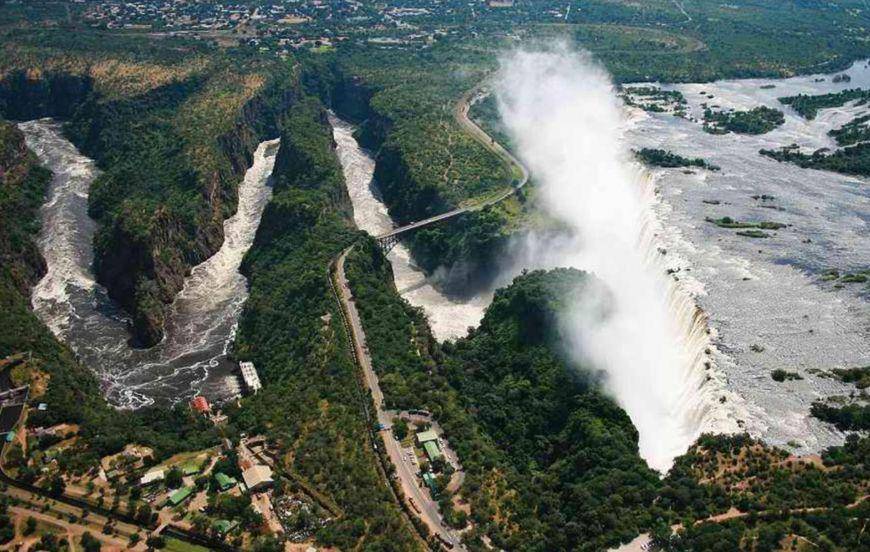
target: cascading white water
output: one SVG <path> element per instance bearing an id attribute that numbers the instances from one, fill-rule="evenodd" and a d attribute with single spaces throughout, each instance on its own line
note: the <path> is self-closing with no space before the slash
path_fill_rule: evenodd
<path id="1" fill-rule="evenodd" d="M 33 308 L 46 325 L 62 340 L 65 336 L 74 313 L 69 294 L 70 288 L 91 289 L 96 285 L 91 273 L 93 255 L 90 243 L 96 228 L 95 223 L 88 217 L 81 218 L 82 213 L 87 213 L 88 196 L 90 184 L 100 174 L 92 160 L 80 154 L 73 145 L 61 136 L 59 124 L 45 119 L 20 123 L 19 128 L 25 134 L 28 147 L 35 152 L 42 164 L 52 170 L 53 176 L 47 199 L 41 209 L 41 221 L 42 229 L 38 244 L 46 263 L 47 273 L 34 287 L 32 294 Z"/>
<path id="2" fill-rule="evenodd" d="M 434 335 L 439 339 L 453 339 L 465 336 L 469 327 L 477 325 L 491 298 L 491 294 L 483 294 L 469 299 L 453 300 L 438 289 L 422 269 L 416 266 L 407 247 L 399 242 L 388 255 L 393 271 L 395 284 L 400 294 L 413 305 L 424 309 Z M 371 156 L 359 146 L 353 135 L 353 126 L 331 114 L 330 120 L 337 145 L 337 153 L 342 166 L 348 191 L 354 208 L 354 220 L 358 228 L 376 236 L 387 232 L 395 226 L 386 207 L 380 198 L 376 184 L 373 179 L 375 163 Z"/>
<path id="3" fill-rule="evenodd" d="M 193 269 L 168 312 L 165 340 L 150 349 L 134 349 L 129 346 L 126 315 L 108 298 L 104 289 L 96 283 L 91 272 L 92 246 L 95 224 L 87 215 L 88 188 L 98 174 L 93 162 L 79 153 L 62 135 L 60 125 L 50 120 L 29 121 L 20 125 L 29 146 L 53 173 L 48 200 L 42 210 L 42 229 L 38 242 L 47 264 L 47 274 L 34 288 L 32 302 L 36 313 L 58 337 L 68 343 L 85 365 L 97 371 L 108 399 L 119 406 L 134 408 L 158 402 L 176 402 L 200 393 L 217 400 L 228 398 L 239 391 L 232 364 L 226 358 L 247 293 L 247 282 L 238 270 L 243 257 L 252 244 L 263 211 L 271 195 L 268 183 L 277 151 L 277 140 L 262 142 L 254 154 L 254 162 L 240 186 L 237 212 L 224 222 L 224 242 L 217 253 Z"/>
<path id="4" fill-rule="evenodd" d="M 703 318 L 690 297 L 666 272 L 666 265 L 656 241 L 658 223 L 650 206 L 655 199 L 650 178 L 632 159 L 623 138 L 622 109 L 607 73 L 585 56 L 562 48 L 545 51 L 516 51 L 504 57 L 495 89 L 503 121 L 539 185 L 542 206 L 550 216 L 567 226 L 568 232 L 557 237 L 531 234 L 517 256 L 517 267 L 571 266 L 593 272 L 607 290 L 583 294 L 562 317 L 567 346 L 578 362 L 607 373 L 606 384 L 640 431 L 640 453 L 655 469 L 664 470 L 705 430 L 730 431 L 739 429 L 732 410 L 734 401 L 719 402 L 727 394 L 705 350 L 712 348 Z"/>

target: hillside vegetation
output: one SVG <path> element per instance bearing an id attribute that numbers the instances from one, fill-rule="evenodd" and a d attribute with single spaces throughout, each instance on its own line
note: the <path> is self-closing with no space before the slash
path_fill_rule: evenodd
<path id="1" fill-rule="evenodd" d="M 290 68 L 277 61 L 227 57 L 184 42 L 153 44 L 138 38 L 119 39 L 88 31 L 74 34 L 48 30 L 27 32 L 12 30 L 4 33 L 0 66 L 0 114 L 19 120 L 50 116 L 66 119 L 65 133 L 84 154 L 94 158 L 103 172 L 92 185 L 89 199 L 90 213 L 99 223 L 95 244 L 95 270 L 99 281 L 132 316 L 138 342 L 150 346 L 161 339 L 165 306 L 173 300 L 191 267 L 213 254 L 223 242 L 223 220 L 235 212 L 237 185 L 251 161 L 253 150 L 262 139 L 277 135 L 277 118 L 294 101 Z"/>
<path id="2" fill-rule="evenodd" d="M 255 362 L 266 386 L 262 392 L 244 402 L 240 410 L 232 413 L 233 422 L 249 431 L 263 432 L 276 440 L 282 451 L 284 468 L 296 478 L 301 478 L 339 505 L 345 514 L 316 533 L 320 543 L 344 550 L 418 550 L 418 546 L 375 468 L 377 460 L 369 443 L 363 404 L 369 399 L 363 396 L 336 301 L 328 284 L 327 267 L 332 259 L 358 236 L 352 224 L 350 203 L 323 107 L 310 97 L 297 104 L 283 122 L 281 145 L 276 161 L 274 195 L 266 209 L 253 246 L 245 258 L 243 268 L 250 281 L 250 295 L 240 322 L 236 344 L 236 355 Z"/>
<path id="3" fill-rule="evenodd" d="M 364 324 L 370 350 L 389 406 L 404 409 L 426 408 L 440 421 L 467 474 L 460 495 L 470 502 L 474 527 L 467 539 L 473 550 L 485 549 L 479 538 L 486 534 L 496 546 L 506 549 L 597 550 L 633 537 L 654 519 L 652 505 L 658 479 L 637 454 L 637 433 L 625 413 L 600 391 L 596 375 L 566 360 L 558 343 L 556 315 L 566 297 L 576 293 L 591 277 L 573 269 L 527 273 L 497 293 L 480 326 L 465 339 L 438 347 L 429 335 L 423 316 L 397 295 L 390 281 L 390 267 L 377 250 L 371 245 L 355 254 L 348 272 Z"/>

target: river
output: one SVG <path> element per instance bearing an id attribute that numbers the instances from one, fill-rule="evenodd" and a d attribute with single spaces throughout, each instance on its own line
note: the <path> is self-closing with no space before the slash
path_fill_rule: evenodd
<path id="1" fill-rule="evenodd" d="M 453 339 L 465 336 L 469 327 L 476 326 L 491 298 L 491 294 L 479 294 L 469 299 L 453 297 L 440 290 L 438 286 L 438 275 L 428 276 L 415 264 L 407 247 L 400 242 L 387 254 L 393 270 L 395 284 L 400 294 L 413 305 L 424 308 L 434 335 L 440 340 Z M 344 172 L 347 187 L 354 209 L 354 220 L 358 228 L 374 236 L 385 233 L 395 227 L 373 178 L 375 163 L 370 153 L 360 147 L 353 135 L 354 126 L 330 113 L 330 121 L 337 146 L 337 153 Z"/>
<path id="2" fill-rule="evenodd" d="M 672 270 L 707 314 L 721 356 L 715 360 L 727 377 L 727 387 L 743 399 L 751 411 L 744 421 L 747 430 L 775 445 L 786 446 L 798 453 L 815 452 L 843 441 L 842 432 L 808 415 L 812 401 L 835 395 L 848 395 L 854 388 L 818 374 L 816 370 L 870 365 L 870 306 L 866 284 L 847 284 L 841 289 L 821 277 L 826 270 L 837 269 L 844 273 L 870 268 L 870 190 L 868 179 L 802 168 L 758 155 L 759 148 L 772 149 L 795 143 L 806 151 L 837 146 L 827 132 L 870 110 L 852 102 L 840 108 L 824 109 L 810 122 L 776 99 L 797 94 L 821 94 L 851 88 L 870 88 L 870 65 L 862 60 L 843 72 L 851 77 L 845 82 L 834 83 L 831 75 L 813 75 L 784 79 L 748 79 L 662 86 L 683 93 L 692 118 L 701 118 L 703 102 L 741 110 L 763 105 L 784 111 L 786 123 L 769 133 L 755 136 L 733 134 L 715 135 L 703 131 L 700 123 L 666 114 L 629 110 L 625 132 L 633 147 L 660 147 L 688 157 L 699 157 L 721 167 L 719 172 L 656 168 L 653 172 L 660 198 L 656 205 Z M 704 221 L 705 217 L 717 218 L 727 216 L 737 220 L 769 220 L 790 225 L 766 239 L 747 238 Z M 769 375 L 776 369 L 798 372 L 804 379 L 777 383 Z M 766 200 L 752 198 L 763 195 L 774 197 Z"/>
<path id="3" fill-rule="evenodd" d="M 215 402 L 229 399 L 240 391 L 233 364 L 226 358 L 247 293 L 247 281 L 238 271 L 242 258 L 251 245 L 263 211 L 271 195 L 269 181 L 277 150 L 277 140 L 263 142 L 256 150 L 253 163 L 239 187 L 238 212 L 224 222 L 224 243 L 217 253 L 192 270 L 168 312 L 164 339 L 151 349 L 130 348 L 127 316 L 108 297 L 104 288 L 95 282 L 91 267 L 93 260 L 92 243 L 96 225 L 87 215 L 88 189 L 99 173 L 92 160 L 80 154 L 62 134 L 60 123 L 45 119 L 20 124 L 28 145 L 53 174 L 47 200 L 41 211 L 42 226 L 38 244 L 47 264 L 47 274 L 33 289 L 32 304 L 36 313 L 58 337 L 69 345 L 85 365 L 96 371 L 109 401 L 117 406 L 131 408 L 184 401 L 200 393 Z"/>

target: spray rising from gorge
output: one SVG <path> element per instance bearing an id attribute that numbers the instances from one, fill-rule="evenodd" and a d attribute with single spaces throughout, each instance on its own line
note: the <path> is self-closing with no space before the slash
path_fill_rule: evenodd
<path id="1" fill-rule="evenodd" d="M 626 410 L 640 433 L 640 452 L 652 467 L 665 471 L 676 456 L 684 452 L 702 431 L 732 431 L 738 429 L 729 404 L 720 403 L 724 387 L 707 354 L 712 348 L 706 329 L 706 320 L 685 291 L 667 275 L 656 240 L 658 223 L 650 207 L 655 200 L 651 178 L 633 161 L 623 138 L 623 113 L 608 74 L 585 55 L 571 53 L 564 49 L 533 52 L 517 51 L 503 58 L 496 90 L 501 115 L 522 159 L 527 163 L 538 184 L 542 210 L 566 229 L 555 236 L 532 232 L 518 248 L 516 267 L 571 266 L 594 273 L 607 289 L 581 294 L 561 317 L 567 348 L 576 361 L 606 374 L 606 386 Z"/>

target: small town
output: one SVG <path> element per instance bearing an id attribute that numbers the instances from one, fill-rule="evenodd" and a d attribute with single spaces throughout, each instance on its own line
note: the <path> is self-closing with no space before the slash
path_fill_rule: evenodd
<path id="1" fill-rule="evenodd" d="M 263 436 L 239 435 L 237 440 L 224 437 L 222 446 L 178 454 L 157 462 L 154 449 L 131 442 L 119 452 L 99 458 L 93 465 L 81 465 L 69 454 L 78 449 L 82 428 L 70 423 L 33 427 L 24 422 L 28 417 L 27 398 L 31 385 L 16 386 L 14 379 L 27 369 L 27 359 L 21 356 L 4 359 L 0 369 L 4 389 L 0 394 L 0 419 L 5 447 L 0 462 L 4 492 L 13 498 L 3 505 L 5 549 L 55 549 L 60 545 L 88 550 L 164 548 L 168 550 L 192 550 L 190 540 L 224 542 L 233 548 L 248 548 L 265 538 L 284 543 L 283 551 L 311 551 L 314 532 L 341 515 L 339 508 L 302 482 L 281 471 L 278 450 Z M 196 396 L 188 405 L 190 415 L 201 417 L 220 429 L 228 418 L 202 396 Z M 249 362 L 240 362 L 238 374 L 247 394 L 254 394 L 262 387 L 255 366 Z M 47 410 L 46 403 L 36 403 L 36 412 Z"/>
<path id="2" fill-rule="evenodd" d="M 94 29 L 117 29 L 148 33 L 154 36 L 183 36 L 212 41 L 221 46 L 249 46 L 281 56 L 302 48 L 323 51 L 340 42 L 352 39 L 384 47 L 424 47 L 445 36 L 476 33 L 475 22 L 484 11 L 513 8 L 513 0 L 487 0 L 483 2 L 425 2 L 419 7 L 410 7 L 400 2 L 371 4 L 353 0 L 330 2 L 323 0 L 298 0 L 291 2 L 264 2 L 230 3 L 195 0 L 140 0 L 132 2 L 76 0 L 84 9 L 83 18 Z M 565 15 L 559 11 L 554 11 L 547 16 L 557 19 Z M 445 25 L 445 18 L 462 24 Z"/>

